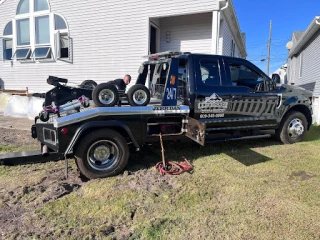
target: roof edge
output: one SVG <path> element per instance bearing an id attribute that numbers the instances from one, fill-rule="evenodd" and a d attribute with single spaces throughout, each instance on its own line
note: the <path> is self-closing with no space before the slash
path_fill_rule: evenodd
<path id="1" fill-rule="evenodd" d="M 311 23 L 300 39 L 297 43 L 290 51 L 288 57 L 291 58 L 299 52 L 304 46 L 313 36 L 320 28 L 320 16 L 316 16 Z"/>

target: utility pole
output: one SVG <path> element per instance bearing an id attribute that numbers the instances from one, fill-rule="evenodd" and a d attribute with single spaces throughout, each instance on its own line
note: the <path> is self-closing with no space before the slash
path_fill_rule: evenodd
<path id="1" fill-rule="evenodd" d="M 272 19 L 270 22 L 269 40 L 268 41 L 268 50 L 267 65 L 267 71 L 266 71 L 268 76 L 269 76 L 270 64 L 270 57 L 271 49 L 272 33 Z"/>

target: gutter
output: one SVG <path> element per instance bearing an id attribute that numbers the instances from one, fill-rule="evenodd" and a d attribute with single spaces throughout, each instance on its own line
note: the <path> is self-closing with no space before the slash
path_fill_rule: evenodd
<path id="1" fill-rule="evenodd" d="M 291 50 L 288 57 L 291 58 L 299 53 L 308 42 L 315 34 L 320 28 L 320 16 L 316 16 L 311 23 L 305 32 L 302 36 L 297 44 Z"/>

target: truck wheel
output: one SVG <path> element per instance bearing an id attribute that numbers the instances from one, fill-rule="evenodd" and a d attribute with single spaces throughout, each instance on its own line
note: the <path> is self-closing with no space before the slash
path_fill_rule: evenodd
<path id="1" fill-rule="evenodd" d="M 132 86 L 129 90 L 127 94 L 129 104 L 132 106 L 145 106 L 149 104 L 150 100 L 150 93 L 149 89 L 145 86 L 141 84 L 137 84 L 137 85 Z"/>
<path id="2" fill-rule="evenodd" d="M 299 142 L 303 140 L 305 133 L 307 129 L 307 120 L 304 114 L 300 112 L 294 111 L 288 113 L 282 121 L 279 128 L 276 131 L 276 138 L 280 141 L 285 144 L 291 144 Z"/>
<path id="3" fill-rule="evenodd" d="M 119 94 L 116 87 L 113 85 L 109 83 L 102 83 L 95 87 L 92 93 L 92 98 L 97 107 L 110 107 L 114 106 L 118 103 L 119 99 Z"/>
<path id="4" fill-rule="evenodd" d="M 95 81 L 91 80 L 86 80 L 84 81 L 80 84 L 80 85 L 81 88 L 90 89 L 88 90 L 92 89 L 92 90 L 98 85 Z"/>
<path id="5" fill-rule="evenodd" d="M 99 130 L 92 132 L 84 138 L 80 142 L 75 151 L 75 160 L 78 167 L 82 175 L 89 179 L 101 178 L 113 176 L 118 174 L 124 169 L 127 164 L 129 156 L 129 149 L 126 141 L 122 135 L 115 131 L 109 129 L 105 130 Z"/>

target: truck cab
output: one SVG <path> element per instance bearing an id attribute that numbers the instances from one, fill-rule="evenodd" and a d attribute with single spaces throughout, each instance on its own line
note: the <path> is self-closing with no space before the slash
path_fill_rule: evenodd
<path id="1" fill-rule="evenodd" d="M 295 142 L 300 138 L 299 129 L 307 130 L 312 122 L 312 110 L 311 103 L 312 93 L 301 88 L 285 85 L 278 87 L 275 81 L 268 76 L 252 63 L 244 59 L 217 55 L 182 53 L 178 52 L 166 52 L 148 56 L 148 61 L 144 62 L 139 71 L 138 83 L 147 85 L 150 89 L 153 102 L 158 102 L 162 106 L 187 105 L 190 109 L 189 116 L 206 125 L 207 136 L 212 135 L 211 139 L 217 140 L 216 136 L 223 134 L 227 138 L 257 136 L 261 135 L 263 130 L 278 130 L 285 116 L 294 111 L 299 112 L 305 116 L 306 125 L 301 124 L 303 120 L 297 120 L 295 125 L 298 129 L 288 130 L 292 132 L 289 142 Z"/>

